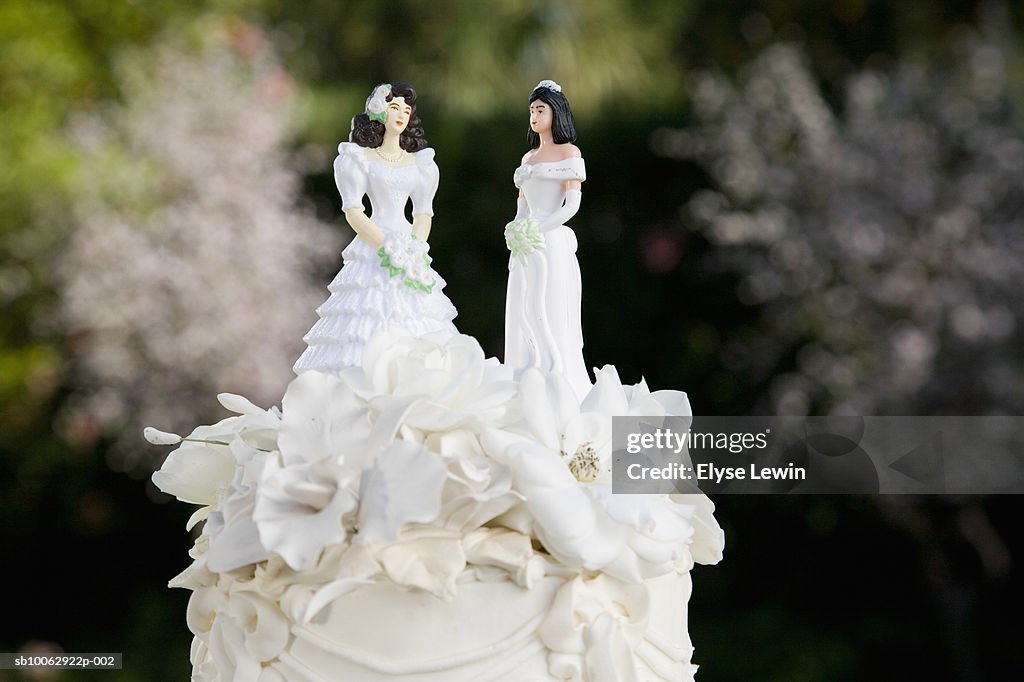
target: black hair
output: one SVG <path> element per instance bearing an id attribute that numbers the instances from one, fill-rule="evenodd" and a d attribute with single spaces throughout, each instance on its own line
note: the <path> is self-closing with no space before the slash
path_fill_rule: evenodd
<path id="1" fill-rule="evenodd" d="M 404 151 L 414 153 L 428 146 L 423 127 L 419 118 L 416 114 L 416 92 L 410 85 L 403 83 L 394 83 L 386 100 L 390 102 L 397 97 L 403 97 L 406 103 L 412 107 L 412 111 L 407 128 L 401 133 L 399 144 Z M 372 119 L 364 112 L 353 117 L 349 139 L 360 146 L 370 148 L 377 148 L 383 143 L 385 130 L 384 124 Z"/>
<path id="2" fill-rule="evenodd" d="M 552 108 L 552 136 L 554 144 L 563 144 L 575 142 L 577 137 L 574 121 L 567 98 L 561 93 L 546 87 L 538 87 L 531 94 L 529 100 L 530 104 L 539 100 Z M 539 134 L 529 129 L 528 134 L 528 142 L 531 149 L 536 149 L 540 144 Z"/>

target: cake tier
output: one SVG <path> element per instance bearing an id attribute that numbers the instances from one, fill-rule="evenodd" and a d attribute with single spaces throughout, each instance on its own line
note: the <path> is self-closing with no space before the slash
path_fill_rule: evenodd
<path id="1" fill-rule="evenodd" d="M 444 601 L 424 591 L 403 589 L 386 580 L 363 586 L 338 597 L 308 624 L 291 623 L 287 646 L 273 659 L 262 663 L 259 682 L 407 681 L 412 682 L 518 682 L 563 680 L 620 682 L 692 680 L 696 667 L 689 663 L 692 653 L 685 616 L 692 582 L 688 572 L 667 574 L 634 586 L 600 575 L 584 578 L 543 577 L 528 590 L 509 580 L 462 582 L 453 601 Z M 203 646 L 195 665 L 210 670 L 210 656 Z M 231 673 L 222 669 L 215 679 L 231 679 Z"/>

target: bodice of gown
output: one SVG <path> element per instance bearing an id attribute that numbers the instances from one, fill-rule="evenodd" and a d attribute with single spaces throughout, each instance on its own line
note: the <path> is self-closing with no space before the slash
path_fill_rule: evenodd
<path id="1" fill-rule="evenodd" d="M 562 206 L 564 194 L 564 182 L 572 180 L 584 181 L 586 177 L 584 160 L 580 157 L 571 157 L 560 161 L 523 164 L 516 169 L 514 176 L 514 184 L 523 192 L 530 210 L 530 217 L 541 222 Z"/>
<path id="2" fill-rule="evenodd" d="M 354 143 L 344 142 L 339 145 L 339 155 L 335 161 L 335 177 L 345 210 L 363 206 L 362 197 L 369 197 L 372 219 L 383 231 L 407 230 L 412 227 L 405 215 L 406 204 L 412 199 L 413 215 L 432 215 L 432 199 L 438 186 L 439 174 L 434 158 L 434 149 L 426 148 L 413 154 L 414 163 L 406 166 L 391 166 L 369 160 L 366 156 L 366 149 Z"/>

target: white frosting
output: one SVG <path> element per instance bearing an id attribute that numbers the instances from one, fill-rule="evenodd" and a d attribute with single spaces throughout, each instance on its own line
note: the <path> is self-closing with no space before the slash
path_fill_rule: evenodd
<path id="1" fill-rule="evenodd" d="M 514 382 L 509 369 L 488 358 L 469 336 L 412 338 L 388 331 L 368 342 L 363 365 L 335 376 L 306 371 L 289 386 L 280 409 L 263 410 L 234 395 L 221 400 L 241 415 L 195 431 L 172 453 L 154 480 L 162 489 L 201 507 L 195 518 L 209 518 L 191 554 L 196 561 L 170 584 L 193 590 L 186 621 L 197 638 L 192 651 L 193 679 L 212 681 L 413 680 L 426 682 L 562 680 L 614 682 L 693 679 L 686 613 L 693 562 L 719 561 L 724 541 L 707 497 L 610 494 L 610 425 L 613 414 L 689 415 L 685 393 L 622 385 L 613 367 L 598 370 L 594 387 L 580 400 L 562 376 L 531 369 Z M 154 439 L 176 444 L 177 435 L 158 433 Z"/>
<path id="2" fill-rule="evenodd" d="M 686 571 L 669 573 L 640 584 L 629 584 L 601 574 L 590 578 L 545 576 L 528 589 L 509 580 L 461 582 L 456 596 L 447 602 L 421 590 L 404 590 L 387 579 L 360 586 L 336 598 L 309 623 L 291 622 L 274 598 L 246 586 L 198 590 L 189 603 L 189 625 L 198 636 L 192 652 L 196 679 L 207 680 L 406 680 L 418 682 L 462 682 L 492 680 L 584 680 L 618 682 L 633 680 L 692 680 L 696 667 L 689 663 L 693 651 L 687 634 L 685 606 L 690 594 L 690 575 Z"/>

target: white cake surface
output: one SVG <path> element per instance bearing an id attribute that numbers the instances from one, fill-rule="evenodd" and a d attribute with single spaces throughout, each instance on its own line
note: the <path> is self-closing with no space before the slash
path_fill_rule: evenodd
<path id="1" fill-rule="evenodd" d="M 685 393 L 622 385 L 613 367 L 597 370 L 595 387 L 581 400 L 561 376 L 532 369 L 514 380 L 511 370 L 485 355 L 472 337 L 412 337 L 393 329 L 369 341 L 363 365 L 335 376 L 306 371 L 291 383 L 279 408 L 262 409 L 237 396 L 221 395 L 221 403 L 238 414 L 183 438 L 150 430 L 150 441 L 179 444 L 153 478 L 161 489 L 200 507 L 189 526 L 206 521 L 191 553 L 195 562 L 170 584 L 192 590 L 186 622 L 195 636 L 192 652 L 193 679 L 213 682 L 375 680 L 430 682 L 563 680 L 614 682 L 694 679 L 687 615 L 693 564 L 720 561 L 725 538 L 704 495 L 612 495 L 610 477 L 612 416 L 630 414 L 659 418 L 691 414 Z"/>

